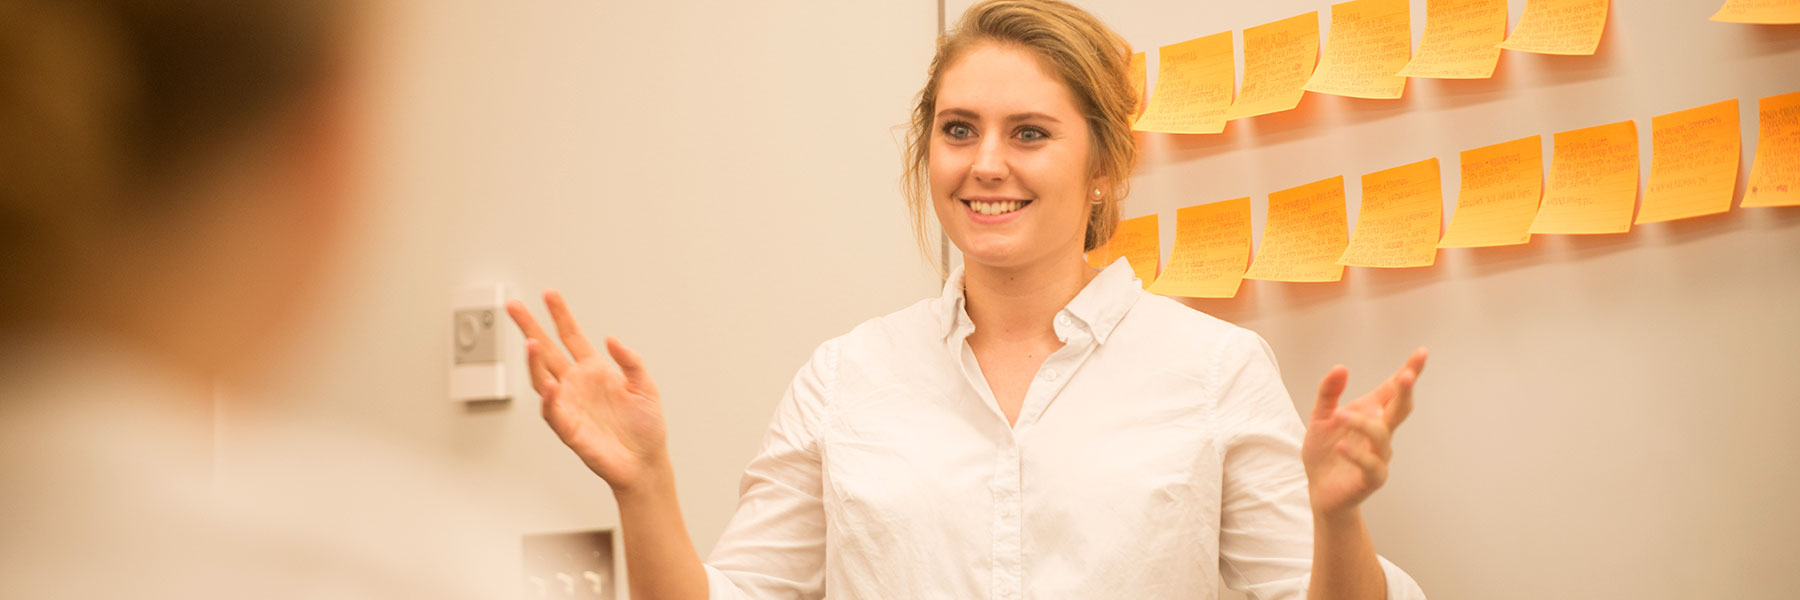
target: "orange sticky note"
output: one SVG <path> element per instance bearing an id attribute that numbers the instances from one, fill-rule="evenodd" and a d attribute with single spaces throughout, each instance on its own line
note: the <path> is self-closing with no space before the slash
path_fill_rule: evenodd
<path id="1" fill-rule="evenodd" d="M 1621 233 L 1629 230 L 1636 202 L 1638 175 L 1638 137 L 1634 120 L 1557 133 L 1553 138 L 1553 150 L 1548 189 L 1530 230 L 1534 234 L 1588 234 Z"/>
<path id="2" fill-rule="evenodd" d="M 1713 21 L 1755 24 L 1800 24 L 1800 0 L 1726 0 L 1723 6 L 1709 19 Z"/>
<path id="3" fill-rule="evenodd" d="M 1134 130 L 1184 134 L 1221 133 L 1226 122 L 1225 114 L 1232 102 L 1235 84 L 1235 58 L 1232 31 L 1212 35 L 1162 47 L 1159 51 L 1159 68 L 1155 89 L 1143 114 L 1133 126 Z"/>
<path id="4" fill-rule="evenodd" d="M 1746 207 L 1765 206 L 1800 206 L 1800 91 L 1781 95 L 1762 98 L 1759 102 L 1758 143 L 1746 195 L 1740 206 Z"/>
<path id="5" fill-rule="evenodd" d="M 1147 73 L 1147 60 L 1145 52 L 1138 52 L 1131 55 L 1127 70 L 1130 85 L 1135 97 L 1135 102 L 1132 114 L 1133 119 L 1142 114 L 1145 107 L 1145 92 Z"/>
<path id="6" fill-rule="evenodd" d="M 1096 269 L 1102 269 L 1109 265 L 1111 260 L 1115 260 L 1118 257 L 1111 255 L 1110 243 L 1110 239 L 1109 242 L 1100 244 L 1099 246 L 1085 253 L 1085 258 L 1089 266 Z"/>
<path id="7" fill-rule="evenodd" d="M 1407 0 L 1353 0 L 1332 6 L 1330 28 L 1321 61 L 1304 88 L 1309 91 L 1361 98 L 1392 99 L 1401 98 L 1407 78 L 1396 75 L 1409 61 L 1411 51 L 1410 10 Z"/>
<path id="8" fill-rule="evenodd" d="M 1653 117 L 1652 122 L 1652 166 L 1642 205 L 1634 223 L 1643 224 L 1725 212 L 1729 210 L 1736 186 L 1740 155 L 1740 135 L 1737 99 Z"/>
<path id="9" fill-rule="evenodd" d="M 1249 262 L 1251 245 L 1250 197 L 1177 209 L 1176 237 L 1167 267 L 1147 290 L 1157 294 L 1201 298 L 1229 298 L 1235 296 Z"/>
<path id="10" fill-rule="evenodd" d="M 1425 29 L 1417 52 L 1398 75 L 1409 77 L 1472 79 L 1492 77 L 1501 52 L 1498 45 L 1505 37 L 1508 13 L 1506 0 L 1427 0 L 1427 17 Z"/>
<path id="11" fill-rule="evenodd" d="M 1595 53 L 1603 34 L 1607 18 L 1608 0 L 1529 0 L 1520 21 L 1511 36 L 1499 45 L 1503 49 L 1545 54 L 1570 55 L 1590 55 Z"/>
<path id="12" fill-rule="evenodd" d="M 1312 74 L 1318 57 L 1318 17 L 1316 11 L 1244 30 L 1244 79 L 1237 97 L 1227 113 L 1226 119 L 1238 119 L 1293 109 L 1297 106 L 1305 92 L 1304 87 Z"/>
<path id="13" fill-rule="evenodd" d="M 1271 193 L 1269 197 L 1269 209 L 1262 238 L 1256 257 L 1245 275 L 1247 279 L 1296 282 L 1327 282 L 1340 280 L 1344 268 L 1336 262 L 1348 244 L 1345 196 L 1342 175 Z"/>
<path id="14" fill-rule="evenodd" d="M 1438 248 L 1501 246 L 1527 243 L 1530 239 L 1530 227 L 1539 207 L 1543 175 L 1541 137 L 1534 136 L 1460 152 L 1460 183 L 1457 201 L 1444 237 L 1438 244 Z"/>
<path id="15" fill-rule="evenodd" d="M 1160 241 L 1157 214 L 1123 220 L 1119 223 L 1112 237 L 1105 246 L 1106 256 L 1099 266 L 1103 267 L 1121 257 L 1126 258 L 1136 275 L 1146 287 L 1156 279 L 1160 263 Z"/>
<path id="16" fill-rule="evenodd" d="M 1362 179 L 1362 205 L 1348 247 L 1338 261 L 1342 265 L 1391 268 L 1429 266 L 1434 263 L 1442 218 L 1442 193 L 1438 160 L 1433 158 L 1364 175 Z"/>

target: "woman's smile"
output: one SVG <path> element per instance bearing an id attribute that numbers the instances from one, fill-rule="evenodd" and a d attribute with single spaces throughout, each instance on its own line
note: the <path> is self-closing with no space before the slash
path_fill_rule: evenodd
<path id="1" fill-rule="evenodd" d="M 981 224 L 998 224 L 1008 222 L 1016 218 L 1034 200 L 999 196 L 967 196 L 958 198 L 965 207 L 965 212 L 972 221 Z"/>

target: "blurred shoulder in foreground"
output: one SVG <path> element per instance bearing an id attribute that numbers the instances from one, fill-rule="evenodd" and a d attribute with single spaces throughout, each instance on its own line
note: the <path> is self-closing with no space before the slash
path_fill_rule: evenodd
<path id="1" fill-rule="evenodd" d="M 361 8 L 331 0 L 0 0 L 0 382 L 0 598 L 424 598 L 493 597 L 493 586 L 481 575 L 493 537 L 473 525 L 481 517 L 455 480 L 378 436 L 358 436 L 332 423 L 272 422 L 232 433 L 255 438 L 244 456 L 225 457 L 258 470 L 228 486 L 220 484 L 215 383 L 223 376 L 265 368 L 278 355 L 324 289 L 333 255 L 356 211 L 350 190 L 361 165 L 359 48 L 368 34 Z"/>

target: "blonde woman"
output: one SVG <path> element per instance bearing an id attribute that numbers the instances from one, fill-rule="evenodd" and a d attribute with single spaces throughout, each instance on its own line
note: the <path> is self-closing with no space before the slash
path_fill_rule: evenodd
<path id="1" fill-rule="evenodd" d="M 519 302 L 508 308 L 528 338 L 528 358 L 550 427 L 613 489 L 619 504 L 633 596 L 643 598 L 1212 598 L 1220 582 L 1260 598 L 1421 598 L 1410 577 L 1377 555 L 1357 507 L 1386 480 L 1391 434 L 1411 410 L 1411 388 L 1425 361 L 1423 349 L 1369 395 L 1339 404 L 1348 373 L 1340 366 L 1324 377 L 1309 428 L 1301 426 L 1268 347 L 1257 335 L 1144 291 L 1123 260 L 1096 272 L 1083 259 L 1113 231 L 1136 154 L 1128 119 L 1135 100 L 1124 75 L 1129 45 L 1090 15 L 1060 1 L 993 0 L 970 8 L 954 31 L 941 40 L 912 118 L 905 183 L 916 226 L 929 208 L 965 259 L 938 297 L 868 322 L 822 345 L 796 376 L 743 480 L 739 508 L 708 561 L 700 561 L 679 514 L 657 388 L 640 356 L 609 336 L 603 353 L 583 335 L 559 294 L 545 294 L 566 356 Z"/>

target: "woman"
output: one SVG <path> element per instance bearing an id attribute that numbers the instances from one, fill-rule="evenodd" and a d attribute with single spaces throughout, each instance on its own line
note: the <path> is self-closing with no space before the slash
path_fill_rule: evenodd
<path id="1" fill-rule="evenodd" d="M 558 293 L 545 293 L 566 357 L 519 302 L 508 309 L 527 336 L 528 358 L 550 427 L 612 488 L 618 500 L 633 594 L 651 598 L 1070 598 L 1211 597 L 1220 581 L 1263 598 L 1422 598 L 1411 578 L 1375 554 L 1357 506 L 1385 480 L 1391 433 L 1411 409 L 1410 389 L 1426 358 L 1422 350 L 1371 394 L 1338 406 L 1348 373 L 1340 366 L 1324 377 L 1310 430 L 1300 426 L 1267 346 L 1254 334 L 1143 291 L 1124 261 L 1095 272 L 1082 255 L 1108 240 L 1136 153 L 1128 122 L 1135 98 L 1126 81 L 1127 44 L 1084 11 L 1056 1 L 993 0 L 974 6 L 940 44 L 912 120 L 906 186 L 917 226 L 927 203 L 965 259 L 938 297 L 874 320 L 822 345 L 794 380 L 743 480 L 739 509 L 707 564 L 702 564 L 690 542 L 677 505 L 656 387 L 639 356 L 612 337 L 604 341 L 617 372 L 583 334 Z"/>

